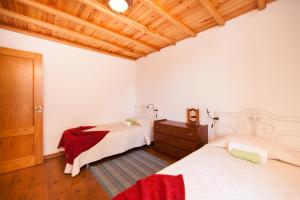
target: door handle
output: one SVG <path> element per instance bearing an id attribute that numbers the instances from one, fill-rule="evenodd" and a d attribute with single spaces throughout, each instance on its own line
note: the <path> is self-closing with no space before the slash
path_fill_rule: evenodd
<path id="1" fill-rule="evenodd" d="M 41 113 L 42 111 L 43 113 L 43 107 L 41 106 L 36 106 L 35 108 L 34 106 L 34 111 L 37 112 Z"/>

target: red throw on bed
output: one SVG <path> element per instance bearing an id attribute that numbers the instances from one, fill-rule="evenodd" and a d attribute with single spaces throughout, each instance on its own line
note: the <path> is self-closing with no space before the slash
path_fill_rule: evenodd
<path id="1" fill-rule="evenodd" d="M 119 194 L 112 199 L 115 200 L 185 200 L 185 191 L 183 177 L 184 176 L 180 175 L 175 176 L 169 175 L 156 174 L 148 177 L 144 179 L 137 181 L 137 183 Z"/>
<path id="2" fill-rule="evenodd" d="M 66 162 L 70 164 L 73 164 L 74 159 L 81 153 L 91 148 L 92 147 L 104 138 L 109 131 L 84 131 L 91 128 L 93 128 L 96 126 L 80 126 L 80 127 L 69 129 L 63 132 L 63 134 L 58 146 L 58 148 L 63 147 L 64 147 L 66 156 Z"/>

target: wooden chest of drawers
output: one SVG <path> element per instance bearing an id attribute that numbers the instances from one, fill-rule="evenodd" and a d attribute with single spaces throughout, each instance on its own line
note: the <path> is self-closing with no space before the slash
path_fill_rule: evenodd
<path id="1" fill-rule="evenodd" d="M 179 122 L 167 120 L 159 120 L 154 122 L 154 149 L 165 153 L 174 157 L 181 158 L 191 153 L 204 145 L 208 142 L 208 125 L 201 126 L 191 127 L 186 124 L 182 122 Z"/>

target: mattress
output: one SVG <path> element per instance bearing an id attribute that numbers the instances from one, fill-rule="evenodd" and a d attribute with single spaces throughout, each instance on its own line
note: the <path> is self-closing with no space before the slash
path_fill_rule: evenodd
<path id="1" fill-rule="evenodd" d="M 274 160 L 268 160 L 266 164 L 254 164 L 248 161 L 242 160 L 234 157 L 229 154 L 226 149 L 207 145 L 205 146 L 179 161 L 160 171 L 159 174 L 168 174 L 172 175 L 183 174 L 186 193 L 186 200 L 196 200 L 203 199 L 211 200 L 215 199 L 246 200 L 270 200 L 300 200 L 300 168 L 293 165 Z"/>

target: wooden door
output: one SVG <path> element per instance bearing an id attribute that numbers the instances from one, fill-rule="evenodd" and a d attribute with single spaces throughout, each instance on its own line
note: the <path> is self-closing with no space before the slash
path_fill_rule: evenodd
<path id="1" fill-rule="evenodd" d="M 39 54 L 0 47 L 0 174 L 11 171 L 39 164 L 43 162 L 42 141 L 42 76 L 41 55 Z"/>

